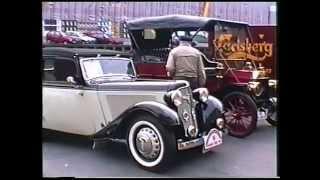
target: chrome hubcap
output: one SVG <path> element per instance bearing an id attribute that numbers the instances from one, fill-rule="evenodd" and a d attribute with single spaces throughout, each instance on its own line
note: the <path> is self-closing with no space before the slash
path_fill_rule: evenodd
<path id="1" fill-rule="evenodd" d="M 136 145 L 137 149 L 142 156 L 147 159 L 154 159 L 158 157 L 160 152 L 160 141 L 157 135 L 154 130 L 148 127 L 147 127 L 140 129 L 136 137 Z"/>

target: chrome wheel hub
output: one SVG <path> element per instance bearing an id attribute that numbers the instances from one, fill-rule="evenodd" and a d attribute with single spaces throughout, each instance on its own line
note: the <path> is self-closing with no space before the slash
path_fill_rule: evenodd
<path id="1" fill-rule="evenodd" d="M 155 159 L 159 156 L 160 150 L 160 141 L 157 135 L 154 130 L 148 127 L 147 127 L 140 129 L 136 136 L 136 145 L 137 149 L 142 156 L 147 159 L 151 159 L 149 160 Z"/>

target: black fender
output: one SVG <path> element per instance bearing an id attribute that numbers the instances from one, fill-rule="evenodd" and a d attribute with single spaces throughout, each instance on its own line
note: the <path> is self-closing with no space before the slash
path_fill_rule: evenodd
<path id="1" fill-rule="evenodd" d="M 216 119 L 218 118 L 222 118 L 223 116 L 223 105 L 221 101 L 213 96 L 210 96 L 209 94 L 208 99 L 205 103 L 198 103 L 196 107 L 197 114 L 197 118 L 200 118 L 202 122 L 201 125 L 202 126 L 201 129 L 207 131 L 214 127 L 218 128 L 218 129 L 220 128 L 216 127 Z"/>
<path id="2" fill-rule="evenodd" d="M 228 94 L 235 91 L 241 91 L 239 92 L 249 93 L 248 86 L 247 88 L 247 83 L 237 83 L 239 84 L 235 84 L 229 85 L 223 88 L 218 92 L 217 91 L 217 95 L 221 100 Z"/>
<path id="3" fill-rule="evenodd" d="M 177 112 L 170 108 L 166 105 L 158 102 L 150 101 L 146 101 L 135 104 L 122 113 L 113 121 L 94 135 L 93 137 L 97 139 L 98 138 L 110 137 L 115 138 L 123 138 L 124 132 L 129 121 L 133 119 L 131 118 L 140 114 L 138 113 L 148 113 L 158 119 L 160 123 L 166 127 L 179 125 L 179 118 Z"/>

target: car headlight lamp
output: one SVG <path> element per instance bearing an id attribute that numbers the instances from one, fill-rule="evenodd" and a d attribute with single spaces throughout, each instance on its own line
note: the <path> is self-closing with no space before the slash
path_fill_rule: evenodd
<path id="1" fill-rule="evenodd" d="M 194 89 L 193 94 L 194 98 L 199 101 L 204 102 L 204 103 L 207 102 L 209 94 L 208 90 L 206 89 L 208 88 L 199 88 L 195 90 Z"/>
<path id="2" fill-rule="evenodd" d="M 276 87 L 277 85 L 277 80 L 269 80 L 268 83 L 269 87 Z"/>
<path id="3" fill-rule="evenodd" d="M 265 88 L 262 86 L 260 82 L 249 82 L 248 85 L 249 90 L 253 92 L 255 96 L 259 96 L 263 93 Z"/>
<path id="4" fill-rule="evenodd" d="M 223 129 L 224 127 L 224 119 L 220 118 L 219 117 L 216 121 L 216 124 L 219 129 Z"/>
<path id="5" fill-rule="evenodd" d="M 249 88 L 255 90 L 253 89 L 257 89 L 260 83 L 261 82 L 249 82 L 248 85 Z"/>
<path id="6" fill-rule="evenodd" d="M 175 106 L 177 106 L 177 107 L 181 105 L 182 103 L 182 93 L 178 90 L 174 91 L 171 95 L 171 99 Z"/>
<path id="7" fill-rule="evenodd" d="M 188 134 L 192 137 L 196 137 L 196 136 L 198 133 L 197 127 L 196 129 L 193 125 L 191 125 L 187 128 Z"/>
<path id="8" fill-rule="evenodd" d="M 252 79 L 257 79 L 259 77 L 260 73 L 259 71 L 255 70 L 253 71 L 252 72 Z"/>
<path id="9" fill-rule="evenodd" d="M 208 99 L 209 93 L 207 89 L 205 88 L 200 88 L 199 93 L 199 97 L 202 102 L 206 102 Z"/>

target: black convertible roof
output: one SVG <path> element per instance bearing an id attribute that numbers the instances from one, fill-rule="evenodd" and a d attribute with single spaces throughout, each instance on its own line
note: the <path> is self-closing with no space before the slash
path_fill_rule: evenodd
<path id="1" fill-rule="evenodd" d="M 42 52 L 44 56 L 45 55 L 57 55 L 69 57 L 79 56 L 84 57 L 93 57 L 98 55 L 98 54 L 102 56 L 114 56 L 118 55 L 121 57 L 131 57 L 131 54 L 129 53 L 118 51 L 102 49 L 98 49 L 82 48 L 74 48 L 56 47 L 44 47 Z"/>
<path id="2" fill-rule="evenodd" d="M 242 22 L 232 21 L 214 18 L 196 16 L 184 15 L 169 15 L 165 16 L 159 16 L 153 17 L 141 18 L 134 20 L 129 21 L 127 22 L 127 26 L 128 30 L 138 30 L 150 28 L 153 29 L 165 29 L 184 28 L 197 28 L 204 27 L 208 24 L 219 22 L 222 23 L 226 23 L 238 25 L 248 25 L 248 23 Z"/>

